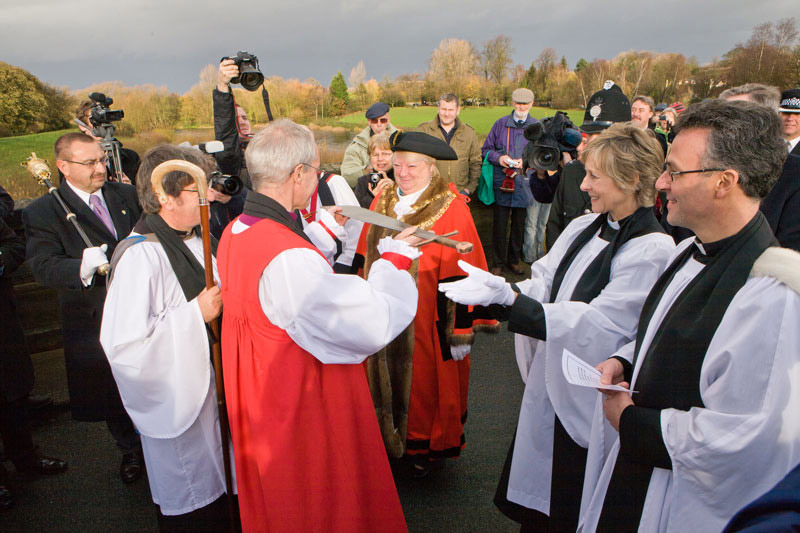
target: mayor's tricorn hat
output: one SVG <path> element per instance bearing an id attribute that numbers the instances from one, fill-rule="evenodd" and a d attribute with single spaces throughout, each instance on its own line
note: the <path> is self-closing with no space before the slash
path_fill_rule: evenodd
<path id="1" fill-rule="evenodd" d="M 457 154 L 448 144 L 441 140 L 430 135 L 420 132 L 403 132 L 399 130 L 390 135 L 390 147 L 393 152 L 402 151 L 420 153 L 434 158 L 438 160 L 458 160 Z"/>
<path id="2" fill-rule="evenodd" d="M 587 105 L 584 117 L 584 121 L 580 129 L 587 133 L 597 133 L 609 127 L 614 123 L 631 121 L 631 109 L 629 100 L 622 91 L 612 80 L 605 82 L 603 89 L 593 94 Z"/>

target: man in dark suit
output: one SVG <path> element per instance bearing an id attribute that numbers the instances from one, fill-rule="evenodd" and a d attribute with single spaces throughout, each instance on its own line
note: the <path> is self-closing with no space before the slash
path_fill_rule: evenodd
<path id="1" fill-rule="evenodd" d="M 98 246 L 87 248 L 72 223 L 65 218 L 64 211 L 52 195 L 46 195 L 36 200 L 23 211 L 29 265 L 36 279 L 44 285 L 58 290 L 61 307 L 63 340 L 72 414 L 74 419 L 82 421 L 105 421 L 123 454 L 120 472 L 123 481 L 130 484 L 141 476 L 143 466 L 140 442 L 129 417 L 124 409 L 106 357 L 99 342 L 99 332 L 106 291 L 106 278 L 96 272 L 98 267 L 107 262 L 118 242 L 129 234 L 141 214 L 134 186 L 107 181 L 106 156 L 96 141 L 83 133 L 67 133 L 55 142 L 56 165 L 64 177 L 58 188 L 60 196 L 75 215 L 91 242 Z"/>
<path id="2" fill-rule="evenodd" d="M 42 474 L 57 474 L 67 469 L 67 463 L 63 460 L 41 455 L 33 442 L 28 421 L 26 399 L 33 387 L 34 378 L 32 361 L 26 347 L 24 333 L 17 311 L 17 306 L 10 275 L 25 261 L 25 242 L 0 217 L 0 437 L 5 455 L 13 462 L 17 470 Z M 5 468 L 0 463 L 0 509 L 12 507 L 14 500 Z"/>
<path id="3" fill-rule="evenodd" d="M 791 154 L 800 156 L 800 89 L 797 88 L 784 91 L 781 95 L 781 101 L 779 110 L 783 123 L 783 132 L 785 140 L 790 144 L 790 152 Z"/>

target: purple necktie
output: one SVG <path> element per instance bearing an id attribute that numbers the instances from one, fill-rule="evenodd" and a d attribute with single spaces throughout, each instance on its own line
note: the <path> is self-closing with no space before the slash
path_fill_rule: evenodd
<path id="1" fill-rule="evenodd" d="M 116 234 L 112 220 L 108 211 L 101 199 L 95 195 L 90 195 L 90 205 L 93 211 L 100 219 L 104 224 L 112 235 L 116 236 Z"/>

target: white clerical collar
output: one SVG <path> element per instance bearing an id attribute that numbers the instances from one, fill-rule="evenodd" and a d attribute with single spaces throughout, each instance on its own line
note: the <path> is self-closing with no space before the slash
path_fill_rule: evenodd
<path id="1" fill-rule="evenodd" d="M 619 230 L 620 226 L 619 222 L 612 219 L 610 214 L 608 214 L 607 217 L 607 225 L 615 230 Z"/>
<path id="2" fill-rule="evenodd" d="M 91 207 L 90 198 L 91 194 L 77 188 L 65 178 L 64 179 L 66 183 L 85 204 Z M 101 189 L 99 189 L 93 194 L 100 198 L 103 204 L 107 206 Z"/>
<path id="3" fill-rule="evenodd" d="M 702 254 L 703 255 L 707 255 L 707 253 L 703 245 L 699 240 L 695 238 L 694 243 L 694 244 L 699 250 Z"/>
<path id="4" fill-rule="evenodd" d="M 412 206 L 427 188 L 431 184 L 429 183 L 424 188 L 414 193 L 408 194 L 402 194 L 399 188 L 397 189 L 398 201 L 393 208 L 395 212 L 398 216 L 404 216 L 415 212 Z"/>

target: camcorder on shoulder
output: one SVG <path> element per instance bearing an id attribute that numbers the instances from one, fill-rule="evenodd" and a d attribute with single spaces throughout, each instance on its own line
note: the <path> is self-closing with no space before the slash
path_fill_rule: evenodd
<path id="1" fill-rule="evenodd" d="M 243 88 L 249 91 L 256 91 L 263 83 L 264 77 L 259 69 L 258 60 L 256 56 L 245 51 L 240 51 L 234 56 L 223 57 L 222 60 L 228 59 L 233 60 L 239 69 L 239 75 L 231 79 L 231 83 L 237 84 L 241 84 Z"/>
<path id="2" fill-rule="evenodd" d="M 124 116 L 124 110 L 111 110 L 109 105 L 113 104 L 113 99 L 102 93 L 96 92 L 89 94 L 89 99 L 96 103 L 91 109 L 90 114 L 92 125 L 96 128 L 102 125 L 109 125 L 113 122 L 121 120 Z"/>
<path id="3" fill-rule="evenodd" d="M 578 155 L 576 150 L 582 141 L 582 135 L 580 131 L 563 111 L 557 111 L 553 117 L 548 117 L 541 121 L 528 126 L 524 132 L 524 137 L 531 142 L 525 146 L 523 153 L 523 168 L 526 172 L 529 168 L 552 171 L 558 168 L 562 152 L 569 153 L 573 159 L 577 159 Z"/>

